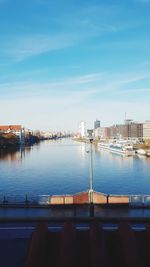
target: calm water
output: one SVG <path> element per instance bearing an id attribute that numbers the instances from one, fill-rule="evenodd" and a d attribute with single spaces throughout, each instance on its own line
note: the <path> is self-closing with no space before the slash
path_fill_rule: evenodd
<path id="1" fill-rule="evenodd" d="M 9 151 L 5 153 L 1 151 L 0 156 L 0 198 L 4 195 L 11 196 L 21 196 L 27 194 L 31 197 L 32 196 L 44 194 L 69 194 L 78 192 L 89 189 L 90 153 L 86 153 L 89 149 L 89 144 L 78 143 L 69 139 L 65 140 L 53 141 L 45 141 L 30 148 L 26 148 L 22 151 Z M 94 174 L 94 190 L 109 194 L 113 193 L 118 194 L 150 194 L 150 158 L 140 157 L 136 156 L 132 157 L 124 157 L 105 151 L 101 151 L 94 147 L 93 148 Z"/>

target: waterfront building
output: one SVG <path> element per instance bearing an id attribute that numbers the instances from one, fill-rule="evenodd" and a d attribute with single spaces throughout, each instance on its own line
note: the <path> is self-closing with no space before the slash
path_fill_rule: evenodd
<path id="1" fill-rule="evenodd" d="M 102 128 L 99 127 L 93 130 L 95 131 L 93 133 L 95 138 L 98 139 L 100 138 L 100 129 Z"/>
<path id="2" fill-rule="evenodd" d="M 142 123 L 138 123 L 134 122 L 136 123 L 131 123 L 130 127 L 131 129 L 131 137 L 130 135 L 131 139 L 134 138 L 132 139 L 138 138 L 140 140 L 144 139 L 143 138 L 143 124 Z"/>
<path id="3" fill-rule="evenodd" d="M 3 134 L 10 133 L 15 134 L 19 139 L 20 143 L 23 144 L 25 140 L 25 132 L 24 128 L 20 125 L 0 125 L 0 133 L 5 133 Z"/>
<path id="4" fill-rule="evenodd" d="M 110 127 L 101 127 L 95 130 L 98 130 L 99 137 L 105 139 L 110 138 Z"/>
<path id="5" fill-rule="evenodd" d="M 100 121 L 96 119 L 96 121 L 94 121 L 94 130 L 98 128 L 100 128 Z"/>
<path id="6" fill-rule="evenodd" d="M 132 123 L 130 119 L 130 122 L 124 124 L 120 124 L 116 125 L 110 127 L 110 134 L 111 138 L 115 138 L 132 139 L 137 139 L 141 140 L 143 137 L 143 124 L 141 123 L 133 122 Z"/>
<path id="7" fill-rule="evenodd" d="M 87 136 L 90 137 L 88 138 L 93 137 L 93 129 L 87 129 Z"/>
<path id="8" fill-rule="evenodd" d="M 150 120 L 146 120 L 143 124 L 143 138 L 144 140 L 149 139 L 150 139 Z"/>
<path id="9" fill-rule="evenodd" d="M 79 136 L 82 138 L 86 136 L 86 122 L 85 121 L 81 121 L 79 125 Z"/>
<path id="10" fill-rule="evenodd" d="M 93 134 L 96 139 L 99 139 L 100 137 L 100 121 L 96 119 L 96 121 L 94 121 L 94 127 Z"/>
<path id="11" fill-rule="evenodd" d="M 131 137 L 131 124 L 125 123 L 127 124 L 122 124 L 116 125 L 117 131 L 117 137 L 120 138 L 127 139 Z"/>
<path id="12" fill-rule="evenodd" d="M 110 137 L 113 138 L 117 138 L 118 136 L 118 129 L 117 125 L 114 125 L 110 127 Z"/>
<path id="13" fill-rule="evenodd" d="M 134 121 L 131 119 L 125 119 L 124 122 L 124 124 L 130 124 Z"/>
<path id="14" fill-rule="evenodd" d="M 52 133 L 49 131 L 45 131 L 47 132 L 42 132 L 42 137 L 46 139 L 50 139 L 52 137 Z"/>

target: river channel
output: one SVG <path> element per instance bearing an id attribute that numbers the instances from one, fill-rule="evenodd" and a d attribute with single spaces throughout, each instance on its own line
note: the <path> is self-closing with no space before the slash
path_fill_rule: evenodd
<path id="1" fill-rule="evenodd" d="M 0 198 L 3 198 L 4 195 L 8 197 L 16 197 L 21 198 L 27 194 L 31 198 L 39 195 L 64 194 L 71 194 L 83 191 L 89 189 L 90 165 L 90 158 L 89 145 L 84 143 L 76 142 L 70 139 L 61 139 L 63 140 L 49 141 L 43 141 L 38 144 L 31 147 L 27 147 L 21 150 L 13 151 L 0 151 Z M 109 194 L 150 194 L 150 159 L 143 156 L 137 156 L 125 157 L 114 154 L 108 151 L 100 150 L 97 147 L 93 146 L 93 158 L 94 180 L 94 190 L 97 191 Z"/>

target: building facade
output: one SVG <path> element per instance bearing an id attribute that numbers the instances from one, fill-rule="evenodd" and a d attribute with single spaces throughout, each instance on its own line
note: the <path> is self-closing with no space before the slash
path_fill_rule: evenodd
<path id="1" fill-rule="evenodd" d="M 94 122 L 94 130 L 98 128 L 100 128 L 100 122 L 101 121 L 97 120 L 95 121 Z"/>
<path id="2" fill-rule="evenodd" d="M 150 120 L 148 120 L 144 122 L 143 125 L 143 139 L 145 140 L 149 139 L 150 141 Z"/>
<path id="3" fill-rule="evenodd" d="M 86 122 L 85 121 L 81 121 L 79 125 L 79 136 L 82 138 L 86 136 Z"/>
<path id="4" fill-rule="evenodd" d="M 0 125 L 0 133 L 4 133 L 5 134 L 10 133 L 14 134 L 19 138 L 19 142 L 22 144 L 24 143 L 25 139 L 25 132 L 24 128 L 20 125 Z"/>
<path id="5" fill-rule="evenodd" d="M 92 136 L 93 138 L 93 129 L 87 129 L 87 137 L 91 138 Z"/>
<path id="6" fill-rule="evenodd" d="M 102 139 L 106 139 L 110 138 L 110 127 L 100 127 L 99 130 L 99 137 Z"/>
<path id="7" fill-rule="evenodd" d="M 130 123 L 114 125 L 110 127 L 110 134 L 111 138 L 130 139 L 136 139 L 142 140 L 143 138 L 143 125 L 142 123 L 130 122 Z"/>
<path id="8" fill-rule="evenodd" d="M 141 123 L 131 123 L 131 136 L 130 137 L 134 139 L 137 138 L 140 140 L 144 139 L 143 138 L 143 124 Z"/>

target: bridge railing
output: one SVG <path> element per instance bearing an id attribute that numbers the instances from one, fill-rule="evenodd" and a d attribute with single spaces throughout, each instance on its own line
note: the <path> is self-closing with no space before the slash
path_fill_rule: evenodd
<path id="1" fill-rule="evenodd" d="M 49 195 L 31 196 L 27 195 L 21 196 L 23 195 L 9 196 L 4 195 L 4 196 L 0 198 L 0 205 L 29 205 L 27 206 L 34 205 L 38 206 L 44 205 L 42 206 L 55 205 L 69 205 L 76 204 L 74 205 L 90 204 L 89 196 L 88 192 L 83 192 L 73 195 Z M 97 192 L 93 192 L 93 204 L 96 205 L 112 206 L 115 205 L 125 205 L 131 207 L 150 207 L 150 195 L 108 195 Z"/>
<path id="2" fill-rule="evenodd" d="M 146 206 L 150 207 L 150 195 L 131 195 L 130 198 L 130 206 Z"/>

